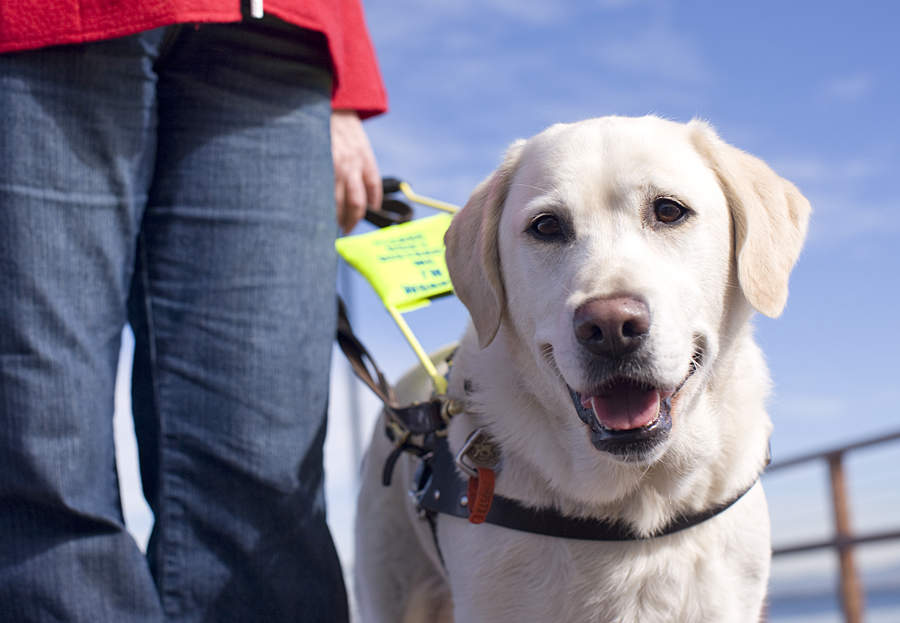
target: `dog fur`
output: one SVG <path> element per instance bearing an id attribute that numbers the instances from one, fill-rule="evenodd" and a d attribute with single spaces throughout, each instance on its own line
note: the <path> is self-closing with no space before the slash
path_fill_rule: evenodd
<path id="1" fill-rule="evenodd" d="M 629 542 L 592 542 L 540 536 L 443 515 L 437 516 L 437 535 L 444 563 L 439 559 L 428 523 L 419 519 L 407 493 L 417 459 L 402 456 L 389 489 L 380 484 L 381 471 L 391 447 L 379 422 L 367 456 L 357 518 L 355 585 L 360 616 L 366 623 L 426 622 L 594 622 L 599 623 L 758 622 L 764 605 L 771 553 L 767 506 L 758 476 L 766 464 L 771 423 L 764 407 L 771 387 L 768 371 L 749 324 L 753 310 L 775 318 L 787 300 L 788 278 L 804 240 L 811 207 L 797 189 L 759 160 L 723 142 L 704 121 L 680 124 L 656 118 L 608 117 L 552 127 L 533 138 L 512 144 L 501 167 L 475 190 L 446 235 L 447 261 L 456 292 L 473 320 L 455 355 L 448 396 L 465 402 L 465 412 L 451 420 L 448 440 L 454 453 L 476 427 L 486 429 L 503 452 L 494 492 L 535 507 L 555 507 L 570 516 L 620 519 L 641 535 L 649 535 L 675 517 L 714 506 L 752 487 L 733 507 L 697 526 L 669 536 Z M 671 390 L 671 431 L 658 445 L 630 453 L 611 453 L 592 443 L 591 429 L 578 417 L 569 388 L 587 395 L 618 374 L 646 385 Z M 650 326 L 631 355 L 597 355 L 573 329 L 573 319 L 592 302 L 619 298 L 645 306 Z M 414 370 L 397 385 L 401 405 L 428 397 L 430 382 L 422 370 Z M 562 233 L 548 237 L 535 230 L 538 219 L 549 216 Z"/>

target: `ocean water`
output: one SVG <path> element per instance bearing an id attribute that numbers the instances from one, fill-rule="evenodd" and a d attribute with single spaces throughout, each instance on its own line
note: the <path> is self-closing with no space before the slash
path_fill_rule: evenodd
<path id="1" fill-rule="evenodd" d="M 845 623 L 838 596 L 834 594 L 820 594 L 791 597 L 787 596 L 775 597 L 770 601 L 768 623 Z M 868 593 L 866 597 L 866 605 L 863 620 L 867 623 L 900 623 L 900 590 L 895 589 Z"/>

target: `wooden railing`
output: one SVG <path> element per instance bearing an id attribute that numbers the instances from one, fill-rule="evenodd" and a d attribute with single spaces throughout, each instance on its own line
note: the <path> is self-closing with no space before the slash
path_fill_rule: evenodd
<path id="1" fill-rule="evenodd" d="M 829 467 L 835 529 L 833 538 L 829 539 L 795 544 L 773 550 L 773 556 L 777 556 L 820 549 L 831 548 L 838 551 L 840 563 L 840 595 L 846 623 L 863 623 L 864 600 L 854 555 L 855 546 L 859 544 L 900 538 L 900 529 L 860 536 L 854 534 L 850 525 L 848 500 L 843 461 L 845 455 L 852 451 L 887 442 L 900 440 L 900 430 L 893 433 L 865 440 L 827 451 L 810 454 L 787 460 L 773 463 L 766 469 L 767 473 L 815 461 L 826 461 Z"/>

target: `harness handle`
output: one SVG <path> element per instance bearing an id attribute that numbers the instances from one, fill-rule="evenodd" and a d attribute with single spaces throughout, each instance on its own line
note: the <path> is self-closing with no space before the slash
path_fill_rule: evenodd
<path id="1" fill-rule="evenodd" d="M 380 228 L 384 228 L 393 225 L 408 222 L 412 219 L 413 212 L 412 207 L 408 204 L 396 199 L 385 198 L 379 210 L 367 208 L 365 216 L 365 220 Z"/>

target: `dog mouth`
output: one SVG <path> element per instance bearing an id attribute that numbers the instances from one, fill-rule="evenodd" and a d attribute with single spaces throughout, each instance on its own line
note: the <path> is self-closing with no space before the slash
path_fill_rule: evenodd
<path id="1" fill-rule="evenodd" d="M 671 399 L 677 391 L 673 388 L 659 388 L 626 378 L 615 378 L 589 393 L 581 393 L 568 388 L 578 416 L 591 430 L 591 441 L 597 450 L 638 458 L 662 441 L 672 428 Z"/>
<path id="2" fill-rule="evenodd" d="M 592 445 L 598 450 L 621 456 L 627 460 L 641 460 L 667 437 L 672 427 L 672 399 L 682 389 L 699 365 L 702 355 L 694 354 L 687 377 L 675 388 L 659 387 L 626 377 L 614 377 L 598 387 L 583 393 L 577 391 L 566 385 L 579 418 L 590 428 Z"/>
<path id="3" fill-rule="evenodd" d="M 599 426 L 608 431 L 626 432 L 646 428 L 653 425 L 671 409 L 671 398 L 676 390 L 657 388 L 638 382 L 623 378 L 616 378 L 589 394 L 583 394 L 573 391 L 573 402 L 577 401 L 577 405 L 581 407 L 579 415 L 592 412 Z"/>

